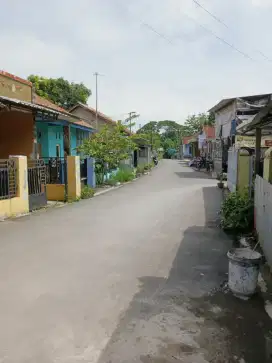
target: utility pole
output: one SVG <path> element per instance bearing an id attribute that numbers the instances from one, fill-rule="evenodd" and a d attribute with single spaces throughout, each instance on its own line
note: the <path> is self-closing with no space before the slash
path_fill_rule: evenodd
<path id="1" fill-rule="evenodd" d="M 96 125 L 96 129 L 98 132 L 98 76 L 103 76 L 97 72 L 95 72 L 94 75 L 96 79 L 96 113 L 95 117 Z"/>
<path id="2" fill-rule="evenodd" d="M 132 128 L 132 119 L 134 119 L 140 116 L 139 114 L 138 114 L 134 111 L 130 112 L 127 114 L 129 115 L 128 119 L 125 120 L 128 121 L 129 121 L 129 128 L 131 134 Z"/>

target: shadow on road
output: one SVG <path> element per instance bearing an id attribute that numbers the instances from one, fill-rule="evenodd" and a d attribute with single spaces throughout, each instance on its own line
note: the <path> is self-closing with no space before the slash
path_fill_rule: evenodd
<path id="1" fill-rule="evenodd" d="M 128 309 L 121 317 L 118 325 L 106 347 L 100 356 L 99 363 L 123 363 L 128 362 L 159 363 L 171 363 L 179 361 L 190 363 L 196 362 L 229 363 L 243 362 L 241 358 L 247 363 L 266 362 L 266 335 L 272 328 L 270 321 L 264 310 L 262 298 L 258 295 L 249 301 L 238 300 L 224 287 L 227 279 L 228 262 L 225 254 L 233 242 L 212 223 L 217 219 L 217 213 L 221 200 L 220 191 L 214 187 L 203 188 L 206 222 L 205 226 L 190 226 L 181 236 L 181 242 L 173 263 L 168 277 L 164 278 L 152 276 L 144 276 L 139 279 L 140 290 L 134 297 Z"/>
<path id="2" fill-rule="evenodd" d="M 188 172 L 175 172 L 175 174 L 181 178 L 192 179 L 212 179 L 211 176 L 203 171 L 196 171 L 192 169 L 189 169 Z"/>

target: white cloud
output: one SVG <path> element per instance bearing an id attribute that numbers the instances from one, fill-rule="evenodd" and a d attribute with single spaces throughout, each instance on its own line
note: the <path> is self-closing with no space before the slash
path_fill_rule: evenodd
<path id="1" fill-rule="evenodd" d="M 271 92 L 272 76 L 271 65 L 265 57 L 272 59 L 272 52 L 267 44 L 267 36 L 270 25 L 270 15 L 264 6 L 270 5 L 270 1 L 244 0 L 231 0 L 222 3 L 217 0 L 199 0 L 199 2 L 227 24 L 227 28 L 215 20 L 190 0 L 114 0 L 77 0 L 76 4 L 71 0 L 65 2 L 48 0 L 45 6 L 31 0 L 26 0 L 22 3 L 17 0 L 12 0 L 1 9 L 6 14 L 1 23 L 0 41 L 1 47 L 1 67 L 12 73 L 25 77 L 31 73 L 54 77 L 62 76 L 71 81 L 81 81 L 94 90 L 94 81 L 93 72 L 98 71 L 106 76 L 99 79 L 99 104 L 102 112 L 118 117 L 134 109 L 141 114 L 140 123 L 150 119 L 175 119 L 182 122 L 188 113 L 205 111 L 221 98 L 238 95 Z M 250 61 L 215 36 L 220 37 L 251 56 L 255 61 Z M 154 31 L 144 26 L 143 22 L 153 27 Z M 90 104 L 94 105 L 93 95 L 90 99 Z M 171 45 L 163 36 L 172 41 Z"/>

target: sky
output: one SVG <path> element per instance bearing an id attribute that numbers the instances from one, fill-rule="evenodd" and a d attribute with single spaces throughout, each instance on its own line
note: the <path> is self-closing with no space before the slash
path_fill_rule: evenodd
<path id="1" fill-rule="evenodd" d="M 206 111 L 223 98 L 272 92 L 272 45 L 271 41 L 272 27 L 272 0 L 197 0 L 200 4 L 217 17 L 219 22 L 206 12 L 192 0 L 50 0 L 44 2 L 34 0 L 2 0 L 1 7 L 0 40 L 1 47 L 0 68 L 21 77 L 26 78 L 30 73 L 46 77 L 61 77 L 74 82 L 82 82 L 93 91 L 88 101 L 90 106 L 95 107 L 95 83 L 94 72 L 99 72 L 98 95 L 99 110 L 114 119 L 124 119 L 131 110 L 140 114 L 137 123 L 142 125 L 151 120 L 174 120 L 182 124 L 188 115 Z M 236 48 L 231 48 L 226 42 Z"/>

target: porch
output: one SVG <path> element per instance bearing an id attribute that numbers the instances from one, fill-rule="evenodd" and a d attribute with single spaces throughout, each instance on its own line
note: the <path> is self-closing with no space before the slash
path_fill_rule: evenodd
<path id="1" fill-rule="evenodd" d="M 259 240 L 264 252 L 266 258 L 271 268 L 272 266 L 272 246 L 271 242 L 272 226 L 272 146 L 272 100 L 268 105 L 260 109 L 260 110 L 251 121 L 243 123 L 236 128 L 239 134 L 251 140 L 255 155 L 254 168 L 255 172 L 254 189 L 255 224 L 255 227 L 258 234 Z"/>

